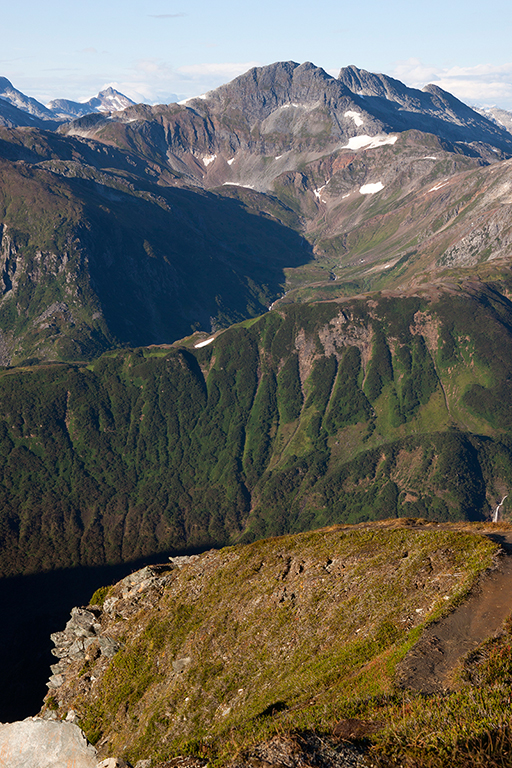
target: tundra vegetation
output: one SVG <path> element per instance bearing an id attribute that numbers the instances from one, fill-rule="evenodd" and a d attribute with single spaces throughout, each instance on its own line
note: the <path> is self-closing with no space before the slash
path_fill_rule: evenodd
<path id="1" fill-rule="evenodd" d="M 101 755 L 122 754 L 133 763 L 148 756 L 158 763 L 179 754 L 205 758 L 214 765 L 223 765 L 258 743 L 278 734 L 313 731 L 334 744 L 343 721 L 359 720 L 357 741 L 375 766 L 505 766 L 511 748 L 509 698 L 512 692 L 511 625 L 478 648 L 450 672 L 444 692 L 429 696 L 397 686 L 396 669 L 428 624 L 442 618 L 466 597 L 481 573 L 499 564 L 498 545 L 482 534 L 486 528 L 477 524 L 433 524 L 423 520 L 403 520 L 355 526 L 336 526 L 318 531 L 274 538 L 209 552 L 158 579 L 129 587 L 126 580 L 96 594 L 91 603 L 102 605 L 101 632 L 122 645 L 112 660 L 98 654 L 91 645 L 85 661 L 76 661 L 66 673 L 66 681 L 45 703 L 62 717 L 72 708 Z"/>

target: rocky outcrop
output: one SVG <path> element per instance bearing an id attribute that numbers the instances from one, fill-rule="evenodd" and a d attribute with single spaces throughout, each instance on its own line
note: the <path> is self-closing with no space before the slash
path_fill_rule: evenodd
<path id="1" fill-rule="evenodd" d="M 98 617 L 101 613 L 101 609 L 96 606 L 89 606 L 85 608 L 72 608 L 71 617 L 63 631 L 51 634 L 51 638 L 55 645 L 51 653 L 58 658 L 59 662 L 51 666 L 52 674 L 48 682 L 48 688 L 59 688 L 65 681 L 67 668 L 75 661 L 85 661 L 103 655 L 108 658 L 112 658 L 119 648 L 120 644 L 107 635 L 101 635 L 101 625 L 98 621 Z"/>
<path id="2" fill-rule="evenodd" d="M 50 690 L 60 688 L 66 680 L 69 669 L 76 673 L 76 663 L 80 662 L 84 665 L 89 665 L 101 656 L 107 661 L 112 658 L 123 645 L 113 638 L 102 626 L 102 615 L 111 620 L 117 613 L 128 616 L 132 613 L 134 606 L 140 607 L 141 598 L 149 594 L 148 608 L 154 603 L 151 594 L 159 596 L 164 588 L 168 585 L 171 571 L 182 568 L 198 559 L 198 555 L 170 557 L 170 564 L 154 565 L 148 566 L 129 575 L 120 581 L 116 587 L 115 594 L 105 599 L 103 606 L 91 605 L 84 607 L 74 607 L 71 612 L 71 617 L 63 630 L 52 634 L 51 639 L 55 646 L 51 653 L 60 660 L 51 667 L 52 674 L 48 681 L 47 685 Z M 187 666 L 187 661 L 182 659 L 183 664 L 178 671 Z"/>
<path id="3" fill-rule="evenodd" d="M 233 761 L 228 768 L 272 768 L 276 766 L 283 768 L 301 768 L 307 766 L 314 768 L 360 768 L 369 767 L 370 763 L 359 750 L 350 744 L 345 744 L 338 746 L 325 740 L 313 733 L 303 733 L 284 736 L 279 735 L 257 745 Z"/>
<path id="4" fill-rule="evenodd" d="M 96 768 L 97 764 L 96 748 L 89 744 L 80 728 L 73 723 L 43 719 L 36 717 L 21 721 L 0 725 L 0 765 L 10 768 Z"/>

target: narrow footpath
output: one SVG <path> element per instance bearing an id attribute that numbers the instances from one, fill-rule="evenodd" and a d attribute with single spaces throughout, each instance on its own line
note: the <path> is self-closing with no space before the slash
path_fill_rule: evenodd
<path id="1" fill-rule="evenodd" d="M 399 666 L 397 673 L 397 682 L 401 688 L 427 693 L 435 693 L 450 689 L 452 675 L 460 660 L 484 641 L 499 632 L 506 618 L 512 614 L 512 531 L 485 534 L 502 546 L 505 553 L 501 559 L 498 568 L 482 577 L 464 602 L 449 615 L 427 628 L 416 645 L 410 651 Z"/>

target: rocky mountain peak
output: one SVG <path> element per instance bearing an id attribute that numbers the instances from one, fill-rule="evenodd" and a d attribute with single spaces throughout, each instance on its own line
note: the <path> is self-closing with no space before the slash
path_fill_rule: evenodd
<path id="1" fill-rule="evenodd" d="M 262 67 L 255 67 L 232 81 L 208 93 L 205 99 L 211 111 L 217 112 L 229 106 L 230 111 L 240 110 L 251 120 L 264 120 L 279 107 L 295 107 L 314 104 L 319 101 L 324 101 L 329 91 L 333 91 L 337 97 L 350 94 L 348 90 L 340 89 L 338 82 L 322 69 L 309 62 L 299 64 L 292 61 L 278 62 Z M 196 98 L 194 105 L 201 103 Z"/>
<path id="2" fill-rule="evenodd" d="M 0 77 L 0 91 L 2 91 L 7 88 L 13 88 L 12 84 L 8 79 L 4 77 Z M 0 98 L 2 97 L 0 93 Z"/>
<path id="3" fill-rule="evenodd" d="M 109 112 L 122 110 L 134 105 L 134 102 L 123 94 L 109 86 L 101 91 L 94 97 L 85 102 L 77 102 L 65 99 L 59 99 L 53 100 L 47 105 L 51 112 L 55 115 L 65 120 L 73 119 L 97 112 Z"/>
<path id="4" fill-rule="evenodd" d="M 10 105 L 19 109 L 31 115 L 44 120 L 49 120 L 54 119 L 54 115 L 42 104 L 35 99 L 27 96 L 13 86 L 7 78 L 0 77 L 0 99 L 7 101 Z"/>
<path id="5" fill-rule="evenodd" d="M 344 84 L 354 93 L 358 95 L 383 97 L 393 100 L 399 95 L 404 96 L 405 92 L 409 90 L 404 84 L 399 81 L 385 75 L 372 73 L 362 69 L 358 69 L 355 65 L 351 65 L 341 69 L 338 76 L 338 81 Z"/>
<path id="6" fill-rule="evenodd" d="M 110 86 L 105 89 L 101 90 L 96 97 L 91 98 L 87 103 L 95 110 L 100 111 L 114 111 L 121 110 L 134 105 L 135 102 Z"/>
<path id="7" fill-rule="evenodd" d="M 425 86 L 422 90 L 422 92 L 430 95 L 433 104 L 435 104 L 442 108 L 450 110 L 454 114 L 463 114 L 463 115 L 478 119 L 478 113 L 456 97 L 435 84 L 431 83 Z"/>

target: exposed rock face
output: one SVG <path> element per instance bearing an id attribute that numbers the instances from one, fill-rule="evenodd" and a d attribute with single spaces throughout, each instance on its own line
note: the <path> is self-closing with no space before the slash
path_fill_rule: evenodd
<path id="1" fill-rule="evenodd" d="M 81 729 L 72 723 L 36 718 L 0 725 L 0 765 L 10 768 L 97 768 L 96 748 L 89 744 Z"/>
<path id="2" fill-rule="evenodd" d="M 58 663 L 51 666 L 52 674 L 48 682 L 48 688 L 58 688 L 65 682 L 65 674 L 70 664 L 77 661 L 91 659 L 101 655 L 112 658 L 121 645 L 108 636 L 101 634 L 101 625 L 96 619 L 102 611 L 93 605 L 86 608 L 72 608 L 71 617 L 63 631 L 51 634 L 51 638 L 55 645 L 52 653 L 59 659 Z"/>
<path id="3" fill-rule="evenodd" d="M 178 105 L 151 107 L 136 105 L 107 119 L 91 120 L 91 116 L 76 120 L 61 130 L 73 135 L 94 136 L 101 133 L 100 141 L 125 133 L 127 148 L 136 142 L 143 151 L 165 155 L 168 162 L 178 171 L 180 159 L 186 163 L 180 169 L 207 184 L 211 176 L 217 185 L 227 178 L 240 184 L 237 173 L 242 161 L 246 178 L 251 170 L 248 158 L 232 157 L 240 152 L 267 156 L 266 160 L 277 159 L 291 152 L 299 153 L 340 149 L 351 137 L 372 136 L 414 129 L 435 134 L 446 141 L 474 144 L 469 153 L 480 154 L 479 141 L 509 154 L 512 150 L 510 134 L 505 128 L 480 114 L 437 86 L 429 85 L 422 91 L 407 86 L 392 78 L 367 72 L 352 66 L 342 69 L 337 80 L 312 63 L 278 62 L 268 66 L 255 68 L 199 98 L 192 98 Z M 265 189 L 261 175 L 256 188 Z M 273 163 L 274 178 L 281 169 Z M 223 168 L 223 180 L 218 176 L 221 164 Z M 232 175 L 226 163 L 234 164 Z M 190 152 L 193 158 L 184 158 Z"/>
<path id="4" fill-rule="evenodd" d="M 143 593 L 147 592 L 160 594 L 168 582 L 166 574 L 175 568 L 179 569 L 184 565 L 194 562 L 199 556 L 182 556 L 170 559 L 170 564 L 148 566 L 129 575 L 119 582 L 116 595 L 106 599 L 103 608 L 93 605 L 85 607 L 74 607 L 71 612 L 71 616 L 63 631 L 52 633 L 51 639 L 55 646 L 51 653 L 60 660 L 51 667 L 52 674 L 48 681 L 47 685 L 50 690 L 60 688 L 66 681 L 70 666 L 76 674 L 76 666 L 78 662 L 91 663 L 102 656 L 107 661 L 112 658 L 122 646 L 120 642 L 111 637 L 108 631 L 102 630 L 101 614 L 113 616 L 120 609 L 117 603 L 122 602 L 124 606 L 133 602 L 138 604 Z M 188 666 L 190 659 L 181 659 L 177 662 L 180 672 Z"/>
<path id="5" fill-rule="evenodd" d="M 258 744 L 251 750 L 242 755 L 231 764 L 228 768 L 270 768 L 276 766 L 284 768 L 298 768 L 306 765 L 312 768 L 363 768 L 370 765 L 366 758 L 353 745 L 345 744 L 337 749 L 313 733 L 305 733 L 291 736 L 276 736 L 265 742 Z"/>
<path id="6" fill-rule="evenodd" d="M 359 96 L 370 112 L 377 113 L 390 130 L 408 130 L 412 128 L 433 133 L 451 141 L 478 141 L 495 143 L 507 152 L 508 138 L 504 127 L 482 113 L 478 113 L 449 93 L 435 85 L 429 84 L 422 90 L 407 87 L 400 81 L 382 74 L 376 74 L 350 66 L 340 70 L 338 81 Z"/>

